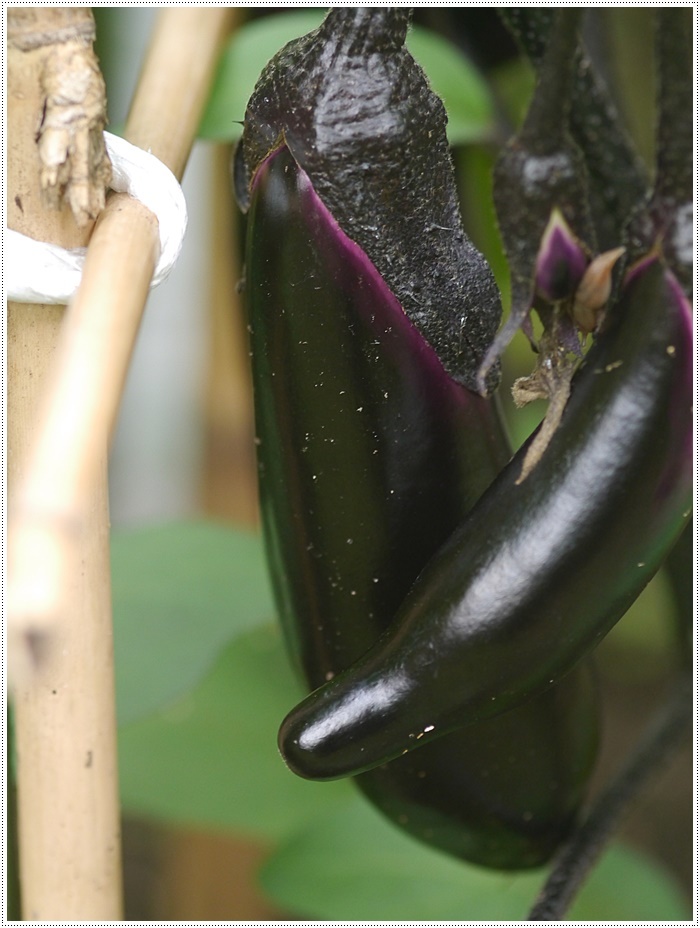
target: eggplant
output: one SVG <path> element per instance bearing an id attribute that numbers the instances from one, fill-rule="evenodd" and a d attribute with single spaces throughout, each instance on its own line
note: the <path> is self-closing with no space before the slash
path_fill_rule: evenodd
<path id="1" fill-rule="evenodd" d="M 496 330 L 501 304 L 489 268 L 461 229 L 445 133 L 445 113 L 402 44 L 407 12 L 393 8 L 333 10 L 320 29 L 283 50 L 264 73 L 251 100 L 235 162 L 235 184 L 241 206 L 249 210 L 246 271 L 262 521 L 273 585 L 288 652 L 308 687 L 318 687 L 348 667 L 376 643 L 423 567 L 451 534 L 511 456 L 496 400 L 471 391 L 484 347 Z M 357 786 L 398 826 L 424 841 L 467 860 L 502 869 L 535 866 L 547 859 L 573 824 L 588 781 L 597 743 L 597 706 L 588 667 L 550 691 L 500 718 L 458 733 L 356 778 Z M 456 347 L 444 333 L 461 332 Z"/>
<path id="2" fill-rule="evenodd" d="M 289 766 L 302 776 L 321 780 L 357 774 L 412 750 L 421 734 L 421 745 L 523 705 L 565 677 L 617 622 L 655 573 L 689 519 L 692 493 L 692 320 L 689 302 L 674 276 L 657 256 L 650 256 L 630 272 L 621 298 L 608 313 L 604 328 L 577 372 L 561 423 L 529 478 L 518 481 L 526 446 L 513 458 L 416 580 L 388 630 L 362 658 L 301 702 L 281 724 L 279 746 Z"/>

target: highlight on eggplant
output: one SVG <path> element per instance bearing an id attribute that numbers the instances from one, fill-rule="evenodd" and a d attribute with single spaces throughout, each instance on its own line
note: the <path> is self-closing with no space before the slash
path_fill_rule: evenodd
<path id="1" fill-rule="evenodd" d="M 413 749 L 417 732 L 425 733 L 421 743 L 511 709 L 562 679 L 595 646 L 625 612 L 657 570 L 689 519 L 692 494 L 692 321 L 690 305 L 676 279 L 657 257 L 651 256 L 630 270 L 620 301 L 609 311 L 605 327 L 579 369 L 561 424 L 531 476 L 522 484 L 517 480 L 525 448 L 521 450 L 479 500 L 460 527 L 423 570 L 382 639 L 352 667 L 310 695 L 289 714 L 281 727 L 279 745 L 289 765 L 302 776 L 321 779 L 355 774 Z"/>

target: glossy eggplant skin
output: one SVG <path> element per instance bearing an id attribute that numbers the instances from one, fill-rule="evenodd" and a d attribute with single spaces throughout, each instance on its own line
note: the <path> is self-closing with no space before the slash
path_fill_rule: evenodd
<path id="1" fill-rule="evenodd" d="M 277 604 L 288 649 L 309 687 L 317 687 L 361 657 L 383 632 L 423 566 L 457 526 L 511 455 L 494 398 L 486 399 L 454 383 L 363 252 L 341 230 L 285 148 L 262 165 L 254 186 L 250 213 L 246 277 L 255 401 L 262 522 Z M 493 721 L 460 732 L 357 778 L 358 787 L 399 826 L 434 846 L 479 864 L 504 869 L 537 866 L 547 859 L 572 824 L 588 780 L 597 744 L 597 706 L 588 671 L 581 671 L 541 697 Z"/>
<path id="2" fill-rule="evenodd" d="M 463 513 L 471 507 L 511 455 L 494 401 L 476 396 L 450 379 L 365 256 L 340 230 L 286 150 L 269 161 L 257 184 L 257 199 L 251 211 L 246 285 L 251 295 L 251 345 L 254 375 L 262 515 L 276 583 L 285 586 L 279 598 L 289 612 L 285 627 L 293 629 L 290 644 L 309 683 L 316 687 L 371 647 L 400 602 L 396 590 L 406 590 L 456 523 L 456 510 Z M 307 614 L 312 601 L 319 620 L 299 623 L 296 617 Z M 355 628 L 359 602 L 367 618 Z M 323 570 L 310 571 L 315 561 L 323 562 Z"/>
<path id="3" fill-rule="evenodd" d="M 689 519 L 692 489 L 692 338 L 690 306 L 676 280 L 658 259 L 649 259 L 630 273 L 620 302 L 609 312 L 608 323 L 577 374 L 562 422 L 533 472 L 518 484 L 524 449 L 516 455 L 421 574 L 378 644 L 349 669 L 309 696 L 287 717 L 280 730 L 280 748 L 290 767 L 303 776 L 322 779 L 360 773 L 412 749 L 420 732 L 424 743 L 470 723 L 495 716 L 546 690 L 596 646 L 651 579 Z"/>

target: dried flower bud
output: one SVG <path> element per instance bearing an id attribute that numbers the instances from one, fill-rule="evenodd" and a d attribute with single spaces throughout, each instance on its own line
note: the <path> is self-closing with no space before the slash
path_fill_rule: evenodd
<path id="1" fill-rule="evenodd" d="M 602 312 L 610 296 L 612 285 L 612 275 L 613 267 L 626 250 L 622 246 L 603 253 L 594 258 L 586 270 L 576 290 L 573 308 L 573 317 L 580 330 L 587 334 L 593 332 L 598 326 Z"/>

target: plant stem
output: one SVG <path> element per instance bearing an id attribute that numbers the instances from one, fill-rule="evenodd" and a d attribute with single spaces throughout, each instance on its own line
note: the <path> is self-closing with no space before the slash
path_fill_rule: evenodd
<path id="1" fill-rule="evenodd" d="M 693 183 L 693 19 L 691 8 L 664 7 L 656 9 L 656 48 L 658 83 L 658 102 L 656 176 L 650 211 L 656 232 L 661 238 L 665 258 L 686 293 L 692 297 L 694 280 L 695 234 Z"/>
<path id="2" fill-rule="evenodd" d="M 660 7 L 656 11 L 656 47 L 658 75 L 658 108 L 656 197 L 671 198 L 676 204 L 693 200 L 693 20 L 691 8 Z"/>
<path id="3" fill-rule="evenodd" d="M 17 921 L 21 919 L 21 898 L 20 894 L 17 795 L 14 723 L 10 709 L 6 709 L 5 772 L 6 817 L 5 821 L 6 863 L 6 894 L 4 915 L 7 921 Z"/>
<path id="4" fill-rule="evenodd" d="M 103 465 L 154 268 L 158 237 L 157 221 L 147 208 L 126 194 L 113 194 L 99 218 L 88 251 L 81 286 L 68 311 L 42 407 L 38 412 L 39 424 L 15 507 L 14 556 L 10 587 L 14 638 L 20 652 L 28 628 L 35 637 L 50 634 L 65 611 L 66 590 L 76 555 L 76 529 L 85 521 L 86 489 Z M 231 11 L 227 8 L 173 8 L 161 12 L 127 122 L 126 137 L 155 153 L 180 177 L 190 150 Z M 55 565 L 51 576 L 36 566 Z M 36 589 L 43 589 L 42 599 L 37 602 Z"/>
<path id="5" fill-rule="evenodd" d="M 533 98 L 520 133 L 520 142 L 532 152 L 557 151 L 567 130 L 574 69 L 578 47 L 578 30 L 581 17 L 581 8 L 561 8 L 556 12 L 547 47 L 539 67 L 537 84 Z"/>
<path id="6" fill-rule="evenodd" d="M 599 247 L 602 252 L 620 245 L 625 225 L 632 211 L 645 196 L 647 189 L 646 173 L 640 158 L 622 125 L 612 100 L 585 53 L 579 49 L 576 54 L 570 116 L 570 132 L 584 154 L 589 174 L 591 206 Z M 499 9 L 499 13 L 530 60 L 538 67 L 544 52 L 555 9 L 543 7 L 511 7 Z"/>
<path id="7" fill-rule="evenodd" d="M 239 239 L 239 218 L 234 201 L 230 195 L 232 151 L 227 145 L 215 149 L 211 179 L 212 237 L 208 289 L 208 348 L 203 403 L 205 433 L 200 504 L 204 513 L 219 519 L 228 519 L 236 524 L 256 525 L 258 520 L 257 483 L 254 437 L 255 431 L 246 321 L 237 286 L 242 276 L 241 245 Z"/>
<path id="8" fill-rule="evenodd" d="M 555 858 L 553 868 L 528 917 L 529 921 L 562 920 L 573 900 L 628 806 L 650 779 L 667 761 L 688 733 L 693 714 L 692 695 L 692 681 L 685 675 L 665 705 L 649 725 L 632 755 L 594 805 L 587 817 L 569 840 L 564 844 Z"/>

